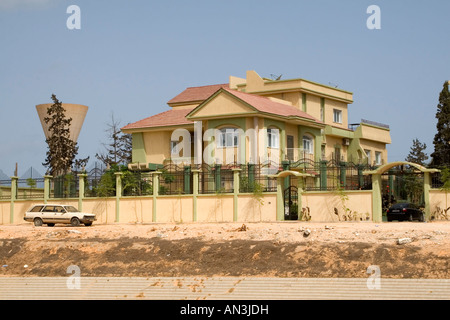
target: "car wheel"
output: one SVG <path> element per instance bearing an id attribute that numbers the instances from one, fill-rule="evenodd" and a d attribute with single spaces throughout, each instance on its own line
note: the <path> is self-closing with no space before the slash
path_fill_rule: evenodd
<path id="1" fill-rule="evenodd" d="M 425 220 L 424 215 L 422 212 L 419 216 L 418 222 L 419 221 L 420 222 L 424 222 Z"/>
<path id="2" fill-rule="evenodd" d="M 80 225 L 80 221 L 77 217 L 73 217 L 71 220 L 71 226 L 76 227 Z"/>
<path id="3" fill-rule="evenodd" d="M 36 218 L 32 221 L 34 222 L 34 226 L 35 226 L 39 227 L 43 225 L 43 222 L 41 218 Z"/>
<path id="4" fill-rule="evenodd" d="M 86 225 L 87 227 L 92 225 L 92 222 L 88 222 L 90 223 L 84 223 L 85 227 Z"/>

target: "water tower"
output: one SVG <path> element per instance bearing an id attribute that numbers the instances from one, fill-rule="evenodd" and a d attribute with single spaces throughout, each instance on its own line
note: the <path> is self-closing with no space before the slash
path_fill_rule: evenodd
<path id="1" fill-rule="evenodd" d="M 88 110 L 88 106 L 78 104 L 62 103 L 62 107 L 64 108 L 66 118 L 72 118 L 70 129 L 70 136 L 69 136 L 72 141 L 77 142 L 78 137 L 80 132 L 86 115 Z M 37 112 L 40 119 L 41 123 L 46 139 L 48 139 L 50 134 L 49 131 L 49 124 L 45 123 L 44 118 L 48 116 L 47 111 L 54 103 L 48 103 L 46 104 L 42 104 L 36 105 Z"/>
<path id="2" fill-rule="evenodd" d="M 84 121 L 86 115 L 88 110 L 88 107 L 84 105 L 76 104 L 63 103 L 61 104 L 65 111 L 64 114 L 67 119 L 72 118 L 71 123 L 69 129 L 69 138 L 76 143 Z M 46 139 L 50 137 L 49 127 L 50 123 L 47 124 L 44 119 L 49 116 L 47 113 L 48 109 L 54 104 L 52 103 L 45 104 L 36 105 L 36 109 L 42 125 Z M 64 178 L 59 177 L 54 182 L 53 180 L 54 186 L 53 186 L 55 197 L 64 197 Z M 69 189 L 68 194 L 70 194 L 72 189 L 73 185 L 69 184 L 68 189 Z"/>

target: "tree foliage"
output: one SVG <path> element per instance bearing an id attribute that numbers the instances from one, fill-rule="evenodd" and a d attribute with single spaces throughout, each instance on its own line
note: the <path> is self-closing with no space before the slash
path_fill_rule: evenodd
<path id="1" fill-rule="evenodd" d="M 425 162 L 429 159 L 428 155 L 424 152 L 426 150 L 427 146 L 425 143 L 421 143 L 417 138 L 413 140 L 413 146 L 410 148 L 410 152 L 406 158 L 405 161 L 415 163 L 420 165 L 425 166 Z"/>
<path id="2" fill-rule="evenodd" d="M 104 153 L 96 153 L 96 158 L 103 162 L 107 166 L 117 165 L 122 164 L 127 164 L 131 162 L 132 148 L 132 140 L 130 134 L 124 134 L 120 129 L 119 122 L 114 119 L 114 115 L 111 115 L 111 122 L 107 124 L 107 128 L 105 131 L 107 132 L 109 143 L 103 145 L 105 149 Z"/>
<path id="3" fill-rule="evenodd" d="M 437 111 L 436 115 L 437 121 L 436 129 L 437 127 L 437 132 L 434 138 L 433 145 L 434 143 L 434 151 L 431 155 L 432 159 L 431 166 L 437 167 L 450 164 L 450 98 L 449 83 L 446 81 L 443 86 L 443 88 L 439 96 L 439 103 L 437 107 Z"/>
<path id="4" fill-rule="evenodd" d="M 48 173 L 52 175 L 60 175 L 68 173 L 71 168 L 78 151 L 77 143 L 70 139 L 70 126 L 72 119 L 65 116 L 65 110 L 62 105 L 62 103 L 58 100 L 54 94 L 52 94 L 53 105 L 47 109 L 47 114 L 48 116 L 44 118 L 45 123 L 49 125 L 49 136 L 46 140 L 48 147 L 47 156 L 43 165 L 48 168 Z"/>

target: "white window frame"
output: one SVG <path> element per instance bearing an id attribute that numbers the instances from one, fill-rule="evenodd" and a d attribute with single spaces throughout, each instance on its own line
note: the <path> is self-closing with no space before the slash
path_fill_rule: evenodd
<path id="1" fill-rule="evenodd" d="M 269 128 L 267 129 L 267 133 L 268 147 L 271 148 L 278 149 L 280 145 L 279 136 L 280 136 L 279 129 L 275 128 Z"/>
<path id="2" fill-rule="evenodd" d="M 306 154 L 313 154 L 314 152 L 314 141 L 312 137 L 308 135 L 303 135 L 302 140 L 303 145 L 303 149 Z"/>
<path id="3" fill-rule="evenodd" d="M 333 119 L 334 123 L 337 123 L 342 124 L 342 110 L 338 109 L 333 109 Z"/>
<path id="4" fill-rule="evenodd" d="M 375 151 L 375 164 L 377 165 L 381 165 L 382 159 L 382 153 L 378 151 Z"/>
<path id="5" fill-rule="evenodd" d="M 171 155 L 177 155 L 178 153 L 178 143 L 180 142 L 172 140 L 171 139 L 170 144 Z"/>
<path id="6" fill-rule="evenodd" d="M 239 143 L 239 132 L 237 128 L 227 127 L 225 128 L 219 129 L 219 133 L 217 146 L 221 148 L 231 148 L 238 147 Z"/>
<path id="7" fill-rule="evenodd" d="M 371 158 L 371 150 L 365 149 L 364 150 L 364 151 L 366 155 L 368 160 L 368 164 L 370 164 Z"/>

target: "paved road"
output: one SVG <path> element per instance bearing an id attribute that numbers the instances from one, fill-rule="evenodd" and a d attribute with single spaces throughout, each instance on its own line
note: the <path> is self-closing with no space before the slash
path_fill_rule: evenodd
<path id="1" fill-rule="evenodd" d="M 191 300 L 205 299 L 222 300 L 292 300 L 315 299 L 362 299 L 366 300 L 397 299 L 427 299 L 450 300 L 450 279 L 380 279 L 377 283 L 368 278 L 354 279 L 332 278 L 264 278 L 250 277 L 246 278 L 228 277 L 207 278 L 203 277 L 153 277 L 145 278 L 81 277 L 70 276 L 66 277 L 0 277 L 0 299 L 4 300 L 37 299 L 49 299 L 53 300 L 66 299 L 74 300 L 81 299 L 143 299 L 176 300 L 186 299 Z"/>

